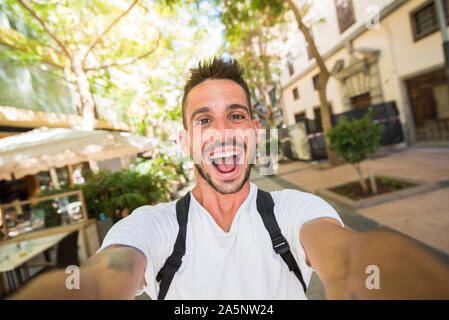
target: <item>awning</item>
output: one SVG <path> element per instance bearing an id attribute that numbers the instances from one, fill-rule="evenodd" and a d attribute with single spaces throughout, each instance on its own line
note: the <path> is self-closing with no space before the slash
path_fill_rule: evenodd
<path id="1" fill-rule="evenodd" d="M 16 179 L 43 171 L 92 160 L 99 161 L 138 153 L 154 149 L 157 145 L 157 140 L 128 133 L 101 130 L 87 131 L 65 128 L 40 128 L 28 132 L 0 139 L 0 179 L 12 180 L 12 173 Z"/>

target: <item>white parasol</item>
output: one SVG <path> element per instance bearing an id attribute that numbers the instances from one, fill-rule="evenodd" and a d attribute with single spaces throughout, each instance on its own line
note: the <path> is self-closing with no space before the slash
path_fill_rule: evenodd
<path id="1" fill-rule="evenodd" d="M 157 140 L 128 133 L 101 130 L 87 131 L 65 128 L 40 128 L 28 132 L 0 139 L 0 179 L 11 180 L 13 174 L 16 179 L 43 171 L 47 171 L 51 169 L 93 160 L 98 161 L 134 154 L 154 149 L 157 145 Z"/>

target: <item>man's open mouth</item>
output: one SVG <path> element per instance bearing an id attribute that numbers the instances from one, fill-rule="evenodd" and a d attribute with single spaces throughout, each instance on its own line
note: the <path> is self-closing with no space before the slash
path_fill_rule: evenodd
<path id="1" fill-rule="evenodd" d="M 221 152 L 213 152 L 209 157 L 209 161 L 219 174 L 220 176 L 227 177 L 233 176 L 233 173 L 236 173 L 241 164 L 241 160 L 244 154 L 242 151 L 232 150 Z"/>

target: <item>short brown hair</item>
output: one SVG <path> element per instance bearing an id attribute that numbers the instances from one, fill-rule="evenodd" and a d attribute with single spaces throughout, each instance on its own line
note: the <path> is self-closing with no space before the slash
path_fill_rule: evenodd
<path id="1" fill-rule="evenodd" d="M 207 80 L 218 79 L 225 79 L 234 81 L 241 86 L 245 93 L 247 100 L 251 118 L 252 116 L 250 94 L 248 86 L 242 75 L 245 71 L 238 62 L 231 58 L 225 59 L 222 57 L 215 57 L 212 59 L 200 61 L 197 68 L 190 69 L 189 77 L 184 87 L 184 93 L 182 103 L 182 108 L 183 126 L 187 131 L 187 123 L 185 114 L 186 102 L 188 94 L 194 87 Z"/>

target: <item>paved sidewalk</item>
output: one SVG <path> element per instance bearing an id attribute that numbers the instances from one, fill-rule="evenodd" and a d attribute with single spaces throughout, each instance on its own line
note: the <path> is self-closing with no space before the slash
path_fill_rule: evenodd
<path id="1" fill-rule="evenodd" d="M 346 227 L 360 232 L 377 229 L 387 229 L 394 230 L 417 241 L 449 265 L 449 148 L 405 148 L 388 152 L 372 160 L 372 166 L 376 175 L 410 179 L 426 182 L 438 183 L 440 189 L 410 197 L 362 209 L 355 212 L 333 202 L 329 202 L 338 212 Z M 330 169 L 322 170 L 318 169 L 309 162 L 296 161 L 287 163 L 281 163 L 275 176 L 262 176 L 258 174 L 258 169 L 254 169 L 251 175 L 251 181 L 264 190 L 269 191 L 280 190 L 288 188 L 314 193 L 317 189 L 335 186 L 358 180 L 357 174 L 354 168 L 349 165 L 343 165 Z M 314 274 L 307 294 L 310 299 L 325 299 L 324 287 L 318 277 Z M 362 163 L 362 169 L 367 173 L 366 163 Z"/>
<path id="2" fill-rule="evenodd" d="M 449 148 L 404 148 L 371 160 L 375 175 L 395 177 L 439 184 L 439 189 L 414 196 L 358 210 L 357 213 L 379 224 L 401 232 L 425 244 L 449 255 Z M 358 180 L 357 172 L 351 165 L 343 165 L 331 169 L 321 170 L 312 167 L 310 163 L 297 161 L 285 165 L 281 164 L 275 179 L 284 181 L 300 189 L 313 193 L 320 188 L 326 188 L 339 185 Z M 366 163 L 362 163 L 362 169 L 367 177 L 367 170 Z"/>

